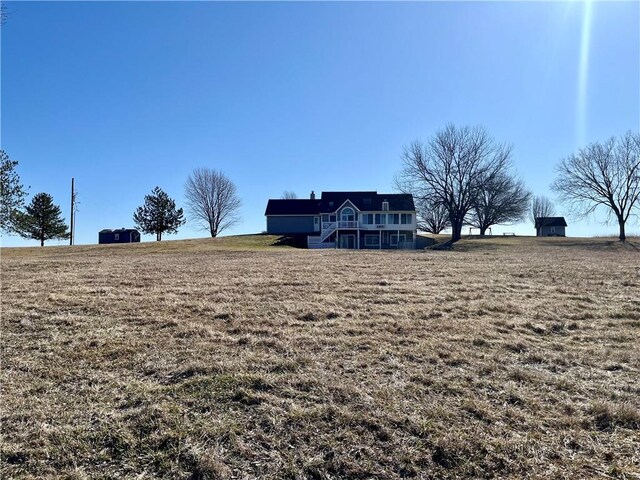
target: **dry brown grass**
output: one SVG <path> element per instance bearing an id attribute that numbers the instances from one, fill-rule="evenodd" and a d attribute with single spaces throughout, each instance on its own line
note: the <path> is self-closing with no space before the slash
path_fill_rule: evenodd
<path id="1" fill-rule="evenodd" d="M 268 247 L 268 236 L 254 241 L 261 250 L 215 241 L 168 242 L 132 246 L 2 250 L 2 433 L 0 474 L 5 478 L 357 478 L 587 478 L 600 477 L 637 478 L 640 474 L 640 258 L 637 241 L 624 246 L 607 239 L 468 239 L 451 252 L 383 252 L 311 251 Z"/>

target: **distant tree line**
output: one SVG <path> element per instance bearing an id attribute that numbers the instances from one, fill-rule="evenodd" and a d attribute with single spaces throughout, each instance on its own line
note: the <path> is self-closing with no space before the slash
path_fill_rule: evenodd
<path id="1" fill-rule="evenodd" d="M 281 197 L 283 199 L 296 199 L 298 198 L 296 193 L 293 191 L 284 191 Z"/>
<path id="2" fill-rule="evenodd" d="M 427 231 L 438 233 L 445 228 L 451 228 L 453 241 L 460 240 L 464 224 L 479 228 L 482 235 L 492 225 L 516 222 L 525 217 L 528 210 L 531 194 L 513 171 L 511 146 L 495 141 L 483 127 L 459 127 L 448 125 L 425 142 L 416 141 L 405 148 L 402 155 L 403 170 L 396 180 L 397 187 L 402 191 L 412 193 L 418 204 L 418 211 L 421 218 L 420 223 Z"/>
<path id="3" fill-rule="evenodd" d="M 27 239 L 39 240 L 42 247 L 47 240 L 69 238 L 70 234 L 59 206 L 54 203 L 52 196 L 44 192 L 34 195 L 29 204 L 25 205 L 27 191 L 21 182 L 17 169 L 18 161 L 11 159 L 6 152 L 0 149 L 0 231 L 5 234 L 15 234 Z M 185 195 L 193 223 L 207 230 L 213 238 L 239 222 L 241 202 L 235 184 L 221 172 L 206 168 L 196 168 L 189 176 L 185 185 Z M 179 228 L 186 223 L 183 209 L 176 206 L 176 201 L 159 187 L 155 187 L 152 192 L 144 197 L 144 203 L 134 211 L 133 220 L 137 228 L 144 233 L 154 235 L 159 242 L 164 234 L 177 233 Z"/>
<path id="4" fill-rule="evenodd" d="M 601 143 L 593 143 L 581 149 L 576 153 L 560 161 L 556 168 L 557 176 L 552 188 L 577 217 L 587 217 L 600 208 L 607 213 L 607 221 L 616 221 L 619 228 L 619 240 L 626 241 L 626 225 L 630 218 L 640 214 L 640 133 L 629 132 L 619 137 L 613 137 Z"/>
<path id="5" fill-rule="evenodd" d="M 68 228 L 62 216 L 60 207 L 54 204 L 52 196 L 46 193 L 39 193 L 34 195 L 29 204 L 25 206 L 25 199 L 27 195 L 27 191 L 21 181 L 17 171 L 18 161 L 12 160 L 4 150 L 0 150 L 0 230 L 5 234 L 17 234 L 24 238 L 39 240 L 42 247 L 47 240 L 69 238 Z"/>
<path id="6" fill-rule="evenodd" d="M 405 147 L 402 153 L 402 169 L 395 182 L 398 190 L 414 194 L 419 229 L 433 233 L 451 229 L 453 242 L 461 239 L 463 225 L 478 228 L 483 236 L 491 226 L 516 223 L 528 217 L 535 223 L 536 218 L 555 216 L 554 202 L 543 196 L 533 196 L 515 172 L 511 145 L 497 141 L 482 127 L 448 125 L 424 142 L 416 141 Z M 552 189 L 574 215 L 585 218 L 598 210 L 605 210 L 608 221 L 617 221 L 620 241 L 626 240 L 626 226 L 630 219 L 640 214 L 640 133 L 630 131 L 623 135 L 587 145 L 558 163 Z M 49 194 L 42 192 L 34 195 L 29 204 L 25 205 L 27 193 L 17 171 L 18 163 L 0 149 L 0 231 L 40 241 L 41 246 L 46 240 L 69 238 L 69 231 L 60 209 Z M 240 222 L 241 203 L 235 184 L 221 172 L 207 168 L 195 168 L 185 182 L 185 197 L 191 221 L 214 237 Z M 144 204 L 136 209 L 133 216 L 134 223 L 143 233 L 154 234 L 159 242 L 165 233 L 176 233 L 186 222 L 184 212 L 166 192 L 157 186 L 144 200 Z M 296 199 L 295 191 L 284 191 L 281 198 Z"/>
<path id="7" fill-rule="evenodd" d="M 555 208 L 554 204 L 551 200 L 544 196 L 535 196 L 532 200 L 531 209 L 531 213 L 530 217 L 531 221 L 535 224 L 537 218 L 546 217 L 551 217 L 555 215 Z"/>
<path id="8" fill-rule="evenodd" d="M 398 189 L 414 195 L 420 230 L 437 234 L 450 227 L 453 241 L 460 240 L 464 224 L 478 228 L 483 236 L 492 225 L 507 225 L 524 220 L 528 213 L 534 224 L 537 218 L 556 215 L 553 202 L 544 196 L 533 196 L 524 183 L 515 173 L 511 146 L 497 141 L 482 127 L 448 125 L 424 142 L 416 141 L 405 147 L 401 155 L 403 167 L 395 182 Z M 629 132 L 619 138 L 612 138 L 603 143 L 595 143 L 560 161 L 557 167 L 557 177 L 551 187 L 564 204 L 579 217 L 588 216 L 600 207 L 608 212 L 608 219 L 615 219 L 620 227 L 619 239 L 625 241 L 625 225 L 632 216 L 637 216 L 640 209 L 640 137 L 638 133 Z"/>
<path id="9" fill-rule="evenodd" d="M 185 184 L 185 198 L 193 223 L 202 229 L 207 230 L 213 239 L 222 232 L 237 224 L 240 220 L 240 211 L 241 203 L 235 184 L 221 172 L 207 168 L 195 168 L 189 176 Z M 175 200 L 171 198 L 160 187 L 156 187 L 149 195 L 145 196 L 145 203 L 135 211 L 133 218 L 135 225 L 144 233 L 156 235 L 156 240 L 161 241 L 163 233 L 177 233 L 178 229 L 186 223 L 183 209 L 176 207 Z"/>

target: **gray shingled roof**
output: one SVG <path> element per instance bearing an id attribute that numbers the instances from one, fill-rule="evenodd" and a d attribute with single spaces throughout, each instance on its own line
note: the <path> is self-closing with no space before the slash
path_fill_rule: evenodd
<path id="1" fill-rule="evenodd" d="M 265 213 L 265 215 L 314 215 L 318 214 L 320 206 L 320 200 L 302 199 L 269 199 Z"/>
<path id="2" fill-rule="evenodd" d="M 114 233 L 133 232 L 138 232 L 138 230 L 136 229 L 120 228 L 122 229 L 104 229 L 99 231 L 99 233 Z"/>
<path id="3" fill-rule="evenodd" d="M 535 228 L 548 227 L 568 227 L 564 217 L 536 217 L 535 222 Z"/>
<path id="4" fill-rule="evenodd" d="M 413 198 L 411 194 L 379 194 L 374 191 L 352 191 L 350 192 L 322 192 L 320 199 L 313 200 L 309 199 L 269 199 L 264 215 L 316 215 L 320 213 L 328 213 L 335 212 L 348 199 L 359 211 L 381 211 L 383 202 L 388 201 L 390 211 L 415 211 Z"/>
<path id="5" fill-rule="evenodd" d="M 412 194 L 379 194 L 374 191 L 363 191 L 361 192 L 322 192 L 321 201 L 321 213 L 335 212 L 347 199 L 360 211 L 378 211 L 382 210 L 382 203 L 386 200 L 389 204 L 389 210 L 398 211 L 411 211 L 415 210 Z"/>

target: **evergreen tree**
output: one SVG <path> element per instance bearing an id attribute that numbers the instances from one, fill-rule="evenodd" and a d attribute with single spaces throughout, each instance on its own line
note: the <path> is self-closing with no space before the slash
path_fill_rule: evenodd
<path id="1" fill-rule="evenodd" d="M 6 233 L 11 233 L 15 231 L 14 225 L 16 218 L 16 214 L 23 206 L 26 193 L 23 186 L 20 182 L 20 178 L 16 170 L 18 162 L 9 158 L 5 151 L 0 150 L 0 230 Z"/>
<path id="2" fill-rule="evenodd" d="M 156 187 L 151 194 L 145 196 L 145 202 L 143 206 L 138 207 L 133 217 L 134 222 L 140 230 L 147 234 L 156 234 L 157 241 L 160 241 L 164 232 L 171 233 L 177 233 L 179 227 L 183 225 L 185 221 L 182 208 L 178 209 L 176 207 L 175 201 L 168 196 L 160 187 Z"/>
<path id="3" fill-rule="evenodd" d="M 19 212 L 16 214 L 15 227 L 15 231 L 24 238 L 40 240 L 40 245 L 44 247 L 44 241 L 52 239 L 62 239 L 69 238 L 68 228 L 61 216 L 61 210 L 59 206 L 54 205 L 52 196 L 46 193 L 39 193 L 33 197 L 30 204 L 25 208 L 25 212 Z"/>

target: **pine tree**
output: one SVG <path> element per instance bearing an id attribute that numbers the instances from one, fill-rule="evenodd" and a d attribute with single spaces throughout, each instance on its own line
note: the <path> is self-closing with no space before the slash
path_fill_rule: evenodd
<path id="1" fill-rule="evenodd" d="M 30 205 L 25 207 L 25 212 L 20 212 L 16 214 L 15 228 L 16 232 L 24 238 L 40 240 L 40 245 L 44 247 L 44 241 L 52 239 L 62 239 L 69 238 L 68 228 L 61 216 L 61 210 L 59 206 L 54 205 L 52 196 L 46 193 L 39 193 L 32 198 Z"/>
<path id="2" fill-rule="evenodd" d="M 156 234 L 157 241 L 160 241 L 164 232 L 171 233 L 177 233 L 179 227 L 183 225 L 185 221 L 182 208 L 176 209 L 175 201 L 168 196 L 160 187 L 156 187 L 151 194 L 145 196 L 145 202 L 143 206 L 138 207 L 133 217 L 134 222 L 140 230 L 147 234 Z"/>
<path id="3" fill-rule="evenodd" d="M 11 233 L 15 231 L 14 225 L 16 218 L 16 213 L 23 207 L 26 194 L 23 186 L 20 182 L 20 177 L 16 171 L 17 161 L 11 160 L 7 154 L 2 150 L 0 150 L 0 230 L 6 233 Z"/>

